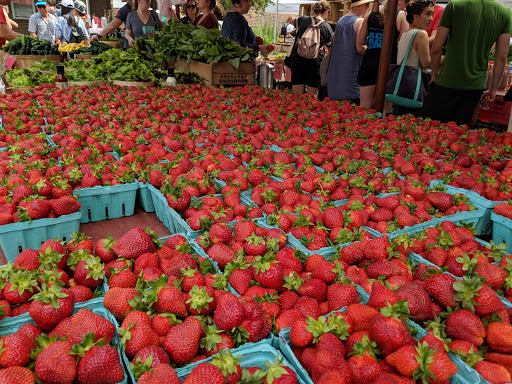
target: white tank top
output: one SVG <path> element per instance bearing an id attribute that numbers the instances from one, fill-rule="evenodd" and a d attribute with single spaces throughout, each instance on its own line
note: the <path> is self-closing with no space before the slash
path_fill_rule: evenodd
<path id="1" fill-rule="evenodd" d="M 397 64 L 401 64 L 406 52 L 411 38 L 414 32 L 418 30 L 417 28 L 411 28 L 405 32 L 402 36 L 399 42 L 397 54 Z M 412 67 L 416 69 L 420 69 L 419 55 L 412 45 L 410 50 L 408 58 L 405 65 Z"/>

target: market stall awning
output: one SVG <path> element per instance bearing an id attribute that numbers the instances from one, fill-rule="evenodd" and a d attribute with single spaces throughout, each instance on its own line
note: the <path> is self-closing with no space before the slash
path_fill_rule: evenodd
<path id="1" fill-rule="evenodd" d="M 279 0 L 277 5 L 277 0 L 274 0 L 274 3 L 269 5 L 265 9 L 265 13 L 275 13 L 277 8 L 279 13 L 288 14 L 298 15 L 299 13 L 300 4 L 313 3 L 317 1 L 309 0 L 302 1 L 292 0 Z"/>

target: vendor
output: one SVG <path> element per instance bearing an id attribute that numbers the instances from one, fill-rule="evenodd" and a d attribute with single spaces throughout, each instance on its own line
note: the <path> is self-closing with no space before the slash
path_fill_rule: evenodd
<path id="1" fill-rule="evenodd" d="M 130 47 L 133 47 L 135 40 L 139 38 L 145 38 L 149 37 L 143 32 L 143 27 L 153 27 L 156 23 L 160 28 L 164 25 L 154 10 L 150 10 L 151 0 L 134 0 L 134 9 L 136 9 L 129 14 L 126 20 L 126 24 L 125 37 Z"/>
<path id="2" fill-rule="evenodd" d="M 252 48 L 256 57 L 259 52 L 266 57 L 270 51 L 268 45 L 256 45 L 256 36 L 250 27 L 246 19 L 243 15 L 247 13 L 251 6 L 251 0 L 231 0 L 232 6 L 226 14 L 222 26 L 222 35 L 239 43 L 243 47 Z"/>
<path id="3" fill-rule="evenodd" d="M 196 19 L 193 23 L 194 25 L 198 26 L 200 25 L 208 29 L 218 29 L 219 26 L 217 17 L 213 12 L 216 5 L 216 0 L 198 0 L 198 9 L 202 12 Z"/>
<path id="4" fill-rule="evenodd" d="M 116 15 L 112 21 L 100 31 L 98 35 L 94 35 L 91 37 L 91 41 L 94 41 L 99 38 L 106 36 L 111 33 L 118 28 L 125 22 L 128 15 L 132 10 L 132 0 L 122 0 L 127 3 L 121 8 L 118 11 Z M 126 48 L 126 44 L 123 44 L 127 41 L 125 40 L 121 42 L 121 47 Z"/>
<path id="5" fill-rule="evenodd" d="M 199 13 L 199 9 L 198 9 L 196 0 L 188 0 L 186 4 L 186 10 L 185 15 L 180 21 L 185 24 L 186 23 L 190 23 L 194 24 L 195 21 Z"/>

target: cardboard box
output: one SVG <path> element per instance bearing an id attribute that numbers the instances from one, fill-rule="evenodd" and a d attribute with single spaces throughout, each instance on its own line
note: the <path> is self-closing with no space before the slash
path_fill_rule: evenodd
<path id="1" fill-rule="evenodd" d="M 204 85 L 209 86 L 213 85 L 234 86 L 255 85 L 255 76 L 256 70 L 254 61 L 240 63 L 239 69 L 236 69 L 227 61 L 216 63 L 212 62 L 209 64 L 197 61 L 191 60 L 189 65 L 190 71 L 195 73 L 204 78 Z"/>

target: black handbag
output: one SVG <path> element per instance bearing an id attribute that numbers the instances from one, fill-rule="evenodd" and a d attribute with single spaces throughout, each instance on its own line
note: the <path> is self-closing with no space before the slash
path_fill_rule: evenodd
<path id="1" fill-rule="evenodd" d="M 421 72 L 421 69 L 416 69 L 405 64 L 408 58 L 412 44 L 419 30 L 416 30 L 411 37 L 407 50 L 401 64 L 392 64 L 389 71 L 385 97 L 386 101 L 390 102 L 394 104 L 410 108 L 421 108 L 426 95 L 430 87 L 430 74 Z"/>

